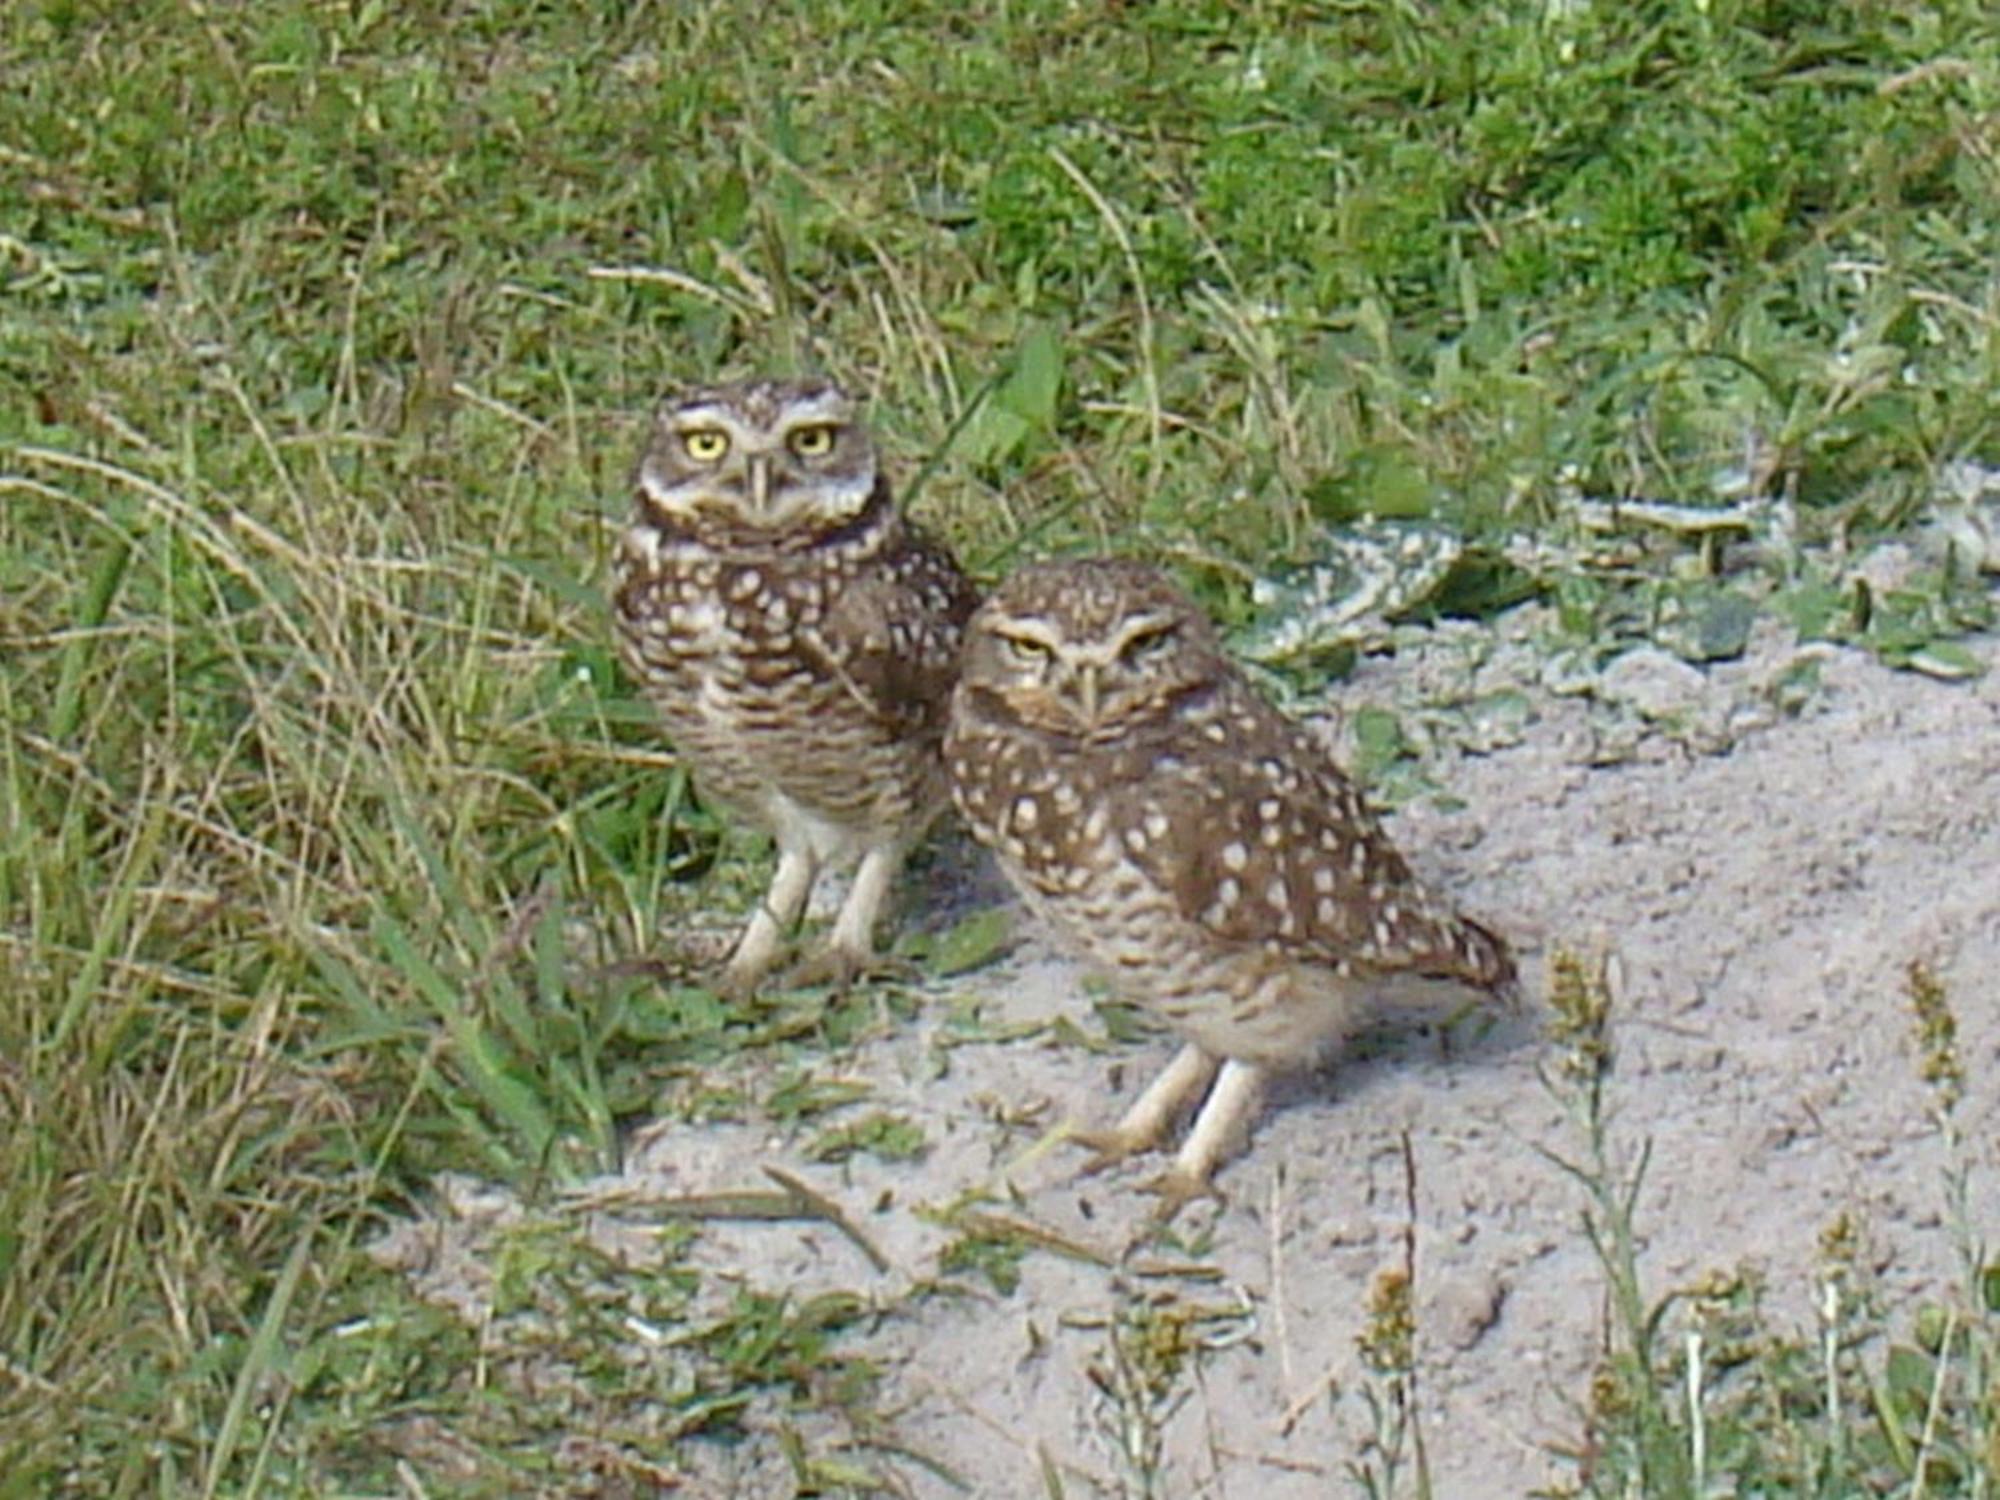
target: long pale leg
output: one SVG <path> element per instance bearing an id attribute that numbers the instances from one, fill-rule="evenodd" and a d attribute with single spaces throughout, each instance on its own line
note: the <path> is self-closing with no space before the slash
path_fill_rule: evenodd
<path id="1" fill-rule="evenodd" d="M 899 844 L 873 846 L 862 856 L 845 899 L 823 948 L 790 974 L 787 981 L 799 985 L 830 984 L 844 987 L 876 965 L 873 934 L 905 853 Z"/>
<path id="2" fill-rule="evenodd" d="M 1149 1187 L 1162 1198 L 1162 1217 L 1168 1217 L 1189 1199 L 1212 1191 L 1212 1176 L 1224 1157 L 1242 1147 L 1261 1102 L 1266 1073 L 1261 1068 L 1235 1059 L 1224 1062 L 1216 1081 L 1170 1168 Z"/>
<path id="3" fill-rule="evenodd" d="M 780 845 L 777 868 L 765 897 L 755 909 L 722 975 L 722 987 L 729 993 L 740 996 L 751 994 L 775 962 L 784 935 L 798 920 L 816 873 L 816 862 L 807 848 Z"/>
<path id="4" fill-rule="evenodd" d="M 873 954 L 875 929 L 903 857 L 903 850 L 897 845 L 882 845 L 869 850 L 860 861 L 846 899 L 836 919 L 829 942 L 830 951 L 851 961 L 857 969 L 865 967 Z"/>
<path id="5" fill-rule="evenodd" d="M 1200 1094 L 1216 1075 L 1219 1060 L 1191 1043 L 1184 1045 L 1162 1073 L 1143 1092 L 1114 1128 L 1102 1131 L 1072 1131 L 1071 1137 L 1098 1153 L 1085 1171 L 1098 1171 L 1139 1152 L 1152 1149 L 1164 1140 L 1176 1114 L 1189 1098 Z"/>

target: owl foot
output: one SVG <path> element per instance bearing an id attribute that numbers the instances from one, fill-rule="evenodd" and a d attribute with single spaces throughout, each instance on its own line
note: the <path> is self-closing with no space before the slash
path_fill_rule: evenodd
<path id="1" fill-rule="evenodd" d="M 1065 1132 L 1066 1139 L 1089 1150 L 1093 1154 L 1078 1171 L 1080 1176 L 1093 1176 L 1121 1164 L 1132 1157 L 1154 1149 L 1160 1144 L 1158 1140 L 1136 1135 L 1119 1127 L 1103 1130 L 1072 1128 Z"/>
<path id="2" fill-rule="evenodd" d="M 1208 1175 L 1198 1175 L 1189 1171 L 1177 1162 L 1143 1185 L 1141 1190 L 1155 1196 L 1157 1201 L 1150 1217 L 1155 1225 L 1166 1225 L 1190 1202 L 1203 1197 L 1213 1197 L 1219 1200 L 1223 1197 Z"/>
<path id="3" fill-rule="evenodd" d="M 1192 1195 L 1213 1191 L 1209 1184 L 1223 1159 L 1242 1149 L 1262 1099 L 1264 1071 L 1253 1065 L 1232 1059 L 1224 1063 L 1172 1165 L 1163 1178 L 1162 1197 L 1180 1191 L 1175 1207 Z"/>
<path id="4" fill-rule="evenodd" d="M 732 960 L 720 973 L 710 986 L 718 997 L 732 1004 L 742 1004 L 753 1000 L 762 988 L 771 964 L 740 965 Z"/>
<path id="5" fill-rule="evenodd" d="M 786 936 L 802 910 L 815 875 L 815 863 L 810 854 L 801 849 L 780 847 L 777 869 L 765 898 L 752 912 L 742 934 L 714 989 L 723 998 L 740 1002 L 754 997 L 779 959 L 786 942 Z"/>
<path id="6" fill-rule="evenodd" d="M 878 980 L 912 982 L 920 976 L 916 966 L 896 956 L 869 952 L 856 952 L 838 944 L 829 944 L 792 967 L 784 976 L 787 988 L 832 987 L 837 993 L 845 993 L 863 981 Z"/>
<path id="7" fill-rule="evenodd" d="M 710 986 L 725 1001 L 739 1004 L 755 999 L 782 953 L 779 935 L 771 924 L 754 920 Z"/>
<path id="8" fill-rule="evenodd" d="M 1188 1201 L 1201 1196 L 1219 1196 L 1212 1180 L 1223 1159 L 1241 1147 L 1260 1101 L 1264 1075 L 1257 1067 L 1235 1060 L 1221 1062 L 1189 1044 L 1146 1091 L 1116 1127 L 1106 1131 L 1072 1130 L 1068 1136 L 1096 1153 L 1081 1171 L 1089 1176 L 1161 1144 L 1175 1113 L 1189 1095 L 1209 1090 L 1194 1123 L 1169 1168 L 1145 1186 L 1161 1200 L 1154 1216 L 1160 1224 L 1169 1221 Z"/>
<path id="9" fill-rule="evenodd" d="M 1071 1130 L 1068 1137 L 1096 1153 L 1083 1170 L 1085 1176 L 1098 1173 L 1135 1155 L 1161 1147 L 1167 1138 L 1174 1120 L 1189 1098 L 1199 1096 L 1215 1075 L 1219 1061 L 1190 1043 L 1178 1053 L 1163 1072 L 1147 1088 L 1115 1127 L 1105 1130 Z"/>

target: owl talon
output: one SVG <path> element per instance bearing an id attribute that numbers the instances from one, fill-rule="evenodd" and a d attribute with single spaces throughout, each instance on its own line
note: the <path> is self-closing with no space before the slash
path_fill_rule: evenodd
<path id="1" fill-rule="evenodd" d="M 1189 1203 L 1199 1198 L 1208 1197 L 1223 1201 L 1223 1195 L 1208 1176 L 1192 1173 L 1177 1163 L 1143 1185 L 1141 1190 L 1153 1195 L 1158 1199 L 1151 1217 L 1156 1225 L 1166 1225 Z"/>
<path id="2" fill-rule="evenodd" d="M 719 998 L 733 1004 L 743 1004 L 755 999 L 768 978 L 780 954 L 774 926 L 769 932 L 759 931 L 759 927 L 771 927 L 770 923 L 753 920 L 752 926 L 712 983 L 712 988 Z"/>
<path id="3" fill-rule="evenodd" d="M 791 966 L 784 975 L 784 988 L 791 989 L 829 987 L 839 993 L 846 993 L 862 973 L 865 961 L 835 949 L 824 949 Z"/>
<path id="4" fill-rule="evenodd" d="M 1091 1151 L 1091 1157 L 1079 1170 L 1079 1176 L 1095 1176 L 1121 1164 L 1132 1157 L 1157 1148 L 1161 1143 L 1157 1137 L 1149 1139 L 1139 1133 L 1120 1127 L 1105 1130 L 1071 1129 L 1064 1134 L 1066 1139 Z"/>
<path id="5" fill-rule="evenodd" d="M 716 996 L 731 1005 L 744 1005 L 756 998 L 766 976 L 765 969 L 740 969 L 732 963 L 723 969 L 710 986 Z"/>
<path id="6" fill-rule="evenodd" d="M 788 988 L 830 987 L 843 995 L 863 982 L 875 981 L 908 982 L 918 977 L 916 967 L 906 960 L 890 955 L 869 953 L 857 954 L 837 946 L 828 946 L 806 958 L 786 972 L 785 983 Z"/>
<path id="7" fill-rule="evenodd" d="M 1140 1185 L 1139 1190 L 1158 1199 L 1149 1217 L 1155 1226 L 1163 1226 L 1172 1221 L 1186 1204 L 1203 1197 L 1224 1198 L 1207 1173 L 1193 1170 L 1179 1160 Z M 1133 1134 L 1116 1129 L 1104 1131 L 1071 1130 L 1066 1138 L 1091 1149 L 1094 1154 L 1079 1170 L 1078 1176 L 1091 1177 L 1121 1164 L 1134 1156 L 1157 1148 L 1160 1142 L 1137 1139 Z"/>

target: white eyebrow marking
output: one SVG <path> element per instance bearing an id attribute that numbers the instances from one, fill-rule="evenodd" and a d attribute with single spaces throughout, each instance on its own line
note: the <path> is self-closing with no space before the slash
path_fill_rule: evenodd
<path id="1" fill-rule="evenodd" d="M 1054 653 L 1060 645 L 1060 639 L 1054 630 L 1039 619 L 1028 617 L 1008 619 L 989 627 L 992 633 L 1002 638 L 1024 641 L 1044 648 Z"/>
<path id="2" fill-rule="evenodd" d="M 1129 617 L 1123 624 L 1123 628 L 1112 638 L 1111 651 L 1113 656 L 1120 654 L 1135 639 L 1173 629 L 1179 625 L 1178 617 L 1173 613 L 1162 611 L 1153 611 Z"/>
<path id="3" fill-rule="evenodd" d="M 676 409 L 671 415 L 671 421 L 675 431 L 682 432 L 718 427 L 735 431 L 736 425 L 733 413 L 725 404 L 710 402 Z"/>
<path id="4" fill-rule="evenodd" d="M 841 396 L 830 391 L 822 393 L 811 401 L 788 408 L 786 430 L 790 431 L 800 426 L 845 425 L 850 419 L 849 403 Z"/>
<path id="5" fill-rule="evenodd" d="M 1136 637 L 1179 626 L 1180 617 L 1173 613 L 1154 611 L 1124 620 L 1114 635 L 1091 642 L 1071 642 L 1063 652 L 1065 659 L 1076 665 L 1109 666 L 1117 662 L 1125 648 Z M 1052 635 L 1045 639 L 1022 628 L 1018 634 L 1054 649 L 1058 643 Z M 1027 626 L 1031 621 L 1022 620 L 1009 623 L 1016 626 Z"/>

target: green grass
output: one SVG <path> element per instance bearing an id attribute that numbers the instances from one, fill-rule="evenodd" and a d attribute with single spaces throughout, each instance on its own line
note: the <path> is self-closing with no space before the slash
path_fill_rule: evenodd
<path id="1" fill-rule="evenodd" d="M 711 1057 L 762 1047 L 801 1057 L 883 1017 L 808 999 L 742 1011 L 638 966 L 664 922 L 733 901 L 758 871 L 689 794 L 609 655 L 597 582 L 643 412 L 664 383 L 726 370 L 821 364 L 862 388 L 915 507 L 984 574 L 1045 551 L 1115 546 L 1172 562 L 1233 628 L 1265 626 L 1253 585 L 1326 561 L 1339 527 L 1366 514 L 1438 529 L 1467 552 L 1440 601 L 1475 613 L 1530 591 L 1556 597 L 1577 640 L 1637 639 L 1675 607 L 1741 598 L 1910 658 L 1991 613 L 1948 560 L 1899 599 L 1856 599 L 1828 549 L 1921 520 L 1943 461 L 2000 458 L 2000 175 L 1995 166 L 2000 31 L 1984 3 L 1302 6 L 1181 0 L 1117 11 L 1009 3 L 976 25 L 951 6 L 561 6 L 284 0 L 252 7 L 26 2 L 0 15 L 0 1494 L 299 1493 L 391 1483 L 393 1456 L 365 1439 L 393 1419 L 446 1410 L 493 1453 L 511 1430 L 354 1247 L 439 1168 L 466 1168 L 535 1190 L 606 1162 L 616 1126 Z M 1703 505 L 1771 493 L 1797 505 L 1799 550 L 1767 566 L 1669 543 L 1632 575 L 1524 569 L 1510 539 L 1577 540 L 1568 491 Z M 921 1139 L 880 1115 L 825 1149 L 917 1150 Z M 796 1308 L 774 1348 L 824 1331 Z"/>

